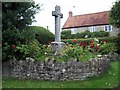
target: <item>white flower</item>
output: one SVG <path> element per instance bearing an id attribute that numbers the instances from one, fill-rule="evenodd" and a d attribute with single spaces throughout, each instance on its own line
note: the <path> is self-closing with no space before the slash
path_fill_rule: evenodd
<path id="1" fill-rule="evenodd" d="M 47 54 L 45 51 L 45 56 Z"/>
<path id="2" fill-rule="evenodd" d="M 63 74 L 66 70 L 64 69 L 62 69 Z"/>
<path id="3" fill-rule="evenodd" d="M 96 56 L 101 57 L 103 55 L 98 55 Z"/>
<path id="4" fill-rule="evenodd" d="M 100 41 L 96 38 L 94 38 L 94 41 L 98 42 Z"/>
<path id="5" fill-rule="evenodd" d="M 27 74 L 27 76 L 30 76 L 30 74 Z"/>
<path id="6" fill-rule="evenodd" d="M 97 44 L 98 47 L 100 44 Z"/>

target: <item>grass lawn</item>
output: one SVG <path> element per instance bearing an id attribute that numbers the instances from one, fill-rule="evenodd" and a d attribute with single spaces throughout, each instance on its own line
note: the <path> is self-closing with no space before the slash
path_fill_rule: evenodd
<path id="1" fill-rule="evenodd" d="M 120 61 L 118 62 L 113 62 L 112 61 L 111 66 L 107 72 L 100 76 L 95 77 L 87 79 L 88 80 L 80 81 L 46 81 L 30 80 L 21 80 L 9 78 L 5 78 L 5 76 L 2 81 L 2 87 L 5 88 L 112 88 L 118 86 L 118 82 L 120 84 L 118 81 L 119 74 L 118 73 L 118 65 L 120 62 Z"/>

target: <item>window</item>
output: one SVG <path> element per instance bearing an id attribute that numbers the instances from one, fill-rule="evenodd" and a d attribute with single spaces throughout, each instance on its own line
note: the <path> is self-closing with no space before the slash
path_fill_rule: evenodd
<path id="1" fill-rule="evenodd" d="M 96 31 L 95 30 L 95 26 L 91 26 L 90 28 L 89 26 L 89 31 L 92 32 Z"/>
<path id="2" fill-rule="evenodd" d="M 111 25 L 107 25 L 105 26 L 104 27 L 104 31 L 108 32 L 112 31 L 112 26 Z"/>
<path id="3" fill-rule="evenodd" d="M 71 34 L 76 34 L 77 32 L 77 28 L 73 28 L 72 30 L 71 28 Z"/>

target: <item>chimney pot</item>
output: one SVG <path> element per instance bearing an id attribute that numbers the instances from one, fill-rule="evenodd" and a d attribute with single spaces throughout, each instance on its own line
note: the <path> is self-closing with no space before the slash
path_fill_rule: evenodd
<path id="1" fill-rule="evenodd" d="M 69 11 L 69 17 L 72 17 L 73 14 L 72 11 Z"/>

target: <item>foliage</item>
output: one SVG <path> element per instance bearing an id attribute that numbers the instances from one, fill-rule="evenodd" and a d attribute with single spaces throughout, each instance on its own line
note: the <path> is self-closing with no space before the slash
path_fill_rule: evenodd
<path id="1" fill-rule="evenodd" d="M 95 55 L 94 55 L 87 50 L 89 49 L 85 49 L 88 47 L 85 46 L 81 47 L 81 46 L 77 44 L 75 45 L 70 45 L 72 44 L 65 46 L 64 50 L 63 48 L 63 54 L 62 52 L 63 56 L 64 57 L 66 57 L 63 59 L 70 60 L 68 59 L 72 58 L 82 61 L 89 61 L 87 60 L 93 57 L 95 57 Z"/>
<path id="2" fill-rule="evenodd" d="M 61 38 L 63 39 L 67 39 L 71 38 L 71 30 L 65 30 L 61 32 Z"/>
<path id="3" fill-rule="evenodd" d="M 52 33 L 48 30 L 42 27 L 36 26 L 30 26 L 29 29 L 33 31 L 34 31 L 35 35 L 35 37 L 40 43 L 41 44 L 50 44 L 50 42 L 54 41 L 54 34 Z"/>
<path id="4" fill-rule="evenodd" d="M 13 53 L 14 51 L 15 50 L 10 47 L 13 45 L 18 46 L 19 44 L 23 45 L 24 44 L 28 44 L 29 42 L 34 40 L 35 36 L 33 33 L 35 32 L 28 30 L 29 31 L 25 30 L 13 30 L 7 29 L 9 30 L 3 31 L 3 40 L 2 44 L 3 42 L 2 47 L 3 45 L 2 49 L 3 57 L 2 59 L 4 60 L 8 60 L 16 54 Z"/>
<path id="5" fill-rule="evenodd" d="M 118 38 L 115 40 L 117 49 L 117 53 L 120 54 L 120 32 L 118 35 Z"/>
<path id="6" fill-rule="evenodd" d="M 118 37 L 116 36 L 112 36 L 114 37 L 109 37 L 97 38 L 99 39 L 99 43 L 97 44 L 100 44 L 100 49 L 99 53 L 102 54 L 106 54 L 112 52 L 110 51 L 114 52 L 114 51 L 118 53 L 120 52 L 120 48 L 119 45 L 120 47 L 119 35 Z M 87 39 L 70 39 L 62 40 L 64 43 L 71 44 L 75 45 L 75 43 L 73 43 L 73 40 L 76 40 L 78 42 L 83 42 L 87 44 L 91 44 L 90 43 L 93 39 L 94 38 L 89 38 Z M 94 49 L 89 48 L 89 50 L 94 52 Z M 102 43 L 106 41 L 107 43 L 106 44 Z M 95 45 L 98 43 L 93 43 Z"/>
<path id="7" fill-rule="evenodd" d="M 69 30 L 65 31 L 62 31 L 61 33 L 62 39 L 74 39 L 85 38 L 87 35 L 87 38 L 91 38 L 100 37 L 104 37 L 109 36 L 109 32 L 101 31 L 97 32 L 99 31 L 93 32 L 91 32 L 87 30 L 87 31 L 81 33 L 71 34 L 71 31 Z"/>
<path id="8" fill-rule="evenodd" d="M 87 31 L 81 33 L 77 33 L 76 36 L 76 38 L 84 38 L 87 34 L 88 38 L 91 37 L 91 33 L 88 29 Z"/>
<path id="9" fill-rule="evenodd" d="M 114 7 L 112 7 L 109 15 L 110 17 L 110 23 L 114 26 L 118 28 L 120 28 L 120 1 L 115 2 L 115 5 L 112 6 Z"/>
<path id="10" fill-rule="evenodd" d="M 12 44 L 21 44 L 19 43 L 24 44 L 30 41 L 34 40 L 35 36 L 33 31 L 29 30 L 12 30 L 8 29 L 5 31 L 3 31 L 3 44 L 6 42 L 11 45 Z"/>
<path id="11" fill-rule="evenodd" d="M 110 43 L 115 43 L 115 44 L 119 42 L 117 42 L 118 38 L 117 36 L 113 36 L 109 37 L 106 37 L 96 38 L 99 39 L 99 42 L 104 42 L 102 41 L 107 40 L 109 44 Z M 92 40 L 94 39 L 92 38 L 87 38 L 85 39 L 62 39 L 62 42 L 72 44 L 76 44 L 72 42 L 74 41 L 72 40 L 77 40 L 79 42 L 83 42 L 88 43 Z"/>
<path id="12" fill-rule="evenodd" d="M 34 16 L 40 9 L 40 5 L 36 4 L 38 5 L 35 5 L 35 2 L 23 2 L 25 3 L 21 2 L 3 2 L 2 5 L 2 22 L 3 26 L 2 28 L 3 30 L 12 29 L 10 30 L 17 29 L 22 29 L 29 25 L 31 25 L 34 20 L 35 17 Z"/>
<path id="13" fill-rule="evenodd" d="M 116 49 L 116 48 L 114 44 L 110 43 L 106 43 L 100 46 L 100 52 L 99 50 L 100 54 L 105 55 L 103 54 L 111 53 L 117 50 Z"/>
<path id="14" fill-rule="evenodd" d="M 93 58 L 97 56 L 97 55 L 101 55 L 111 53 L 116 52 L 116 45 L 112 43 L 108 43 L 108 41 L 104 39 L 105 40 L 101 40 L 101 41 L 95 38 L 94 38 L 92 39 L 91 39 L 87 41 L 88 40 L 84 41 L 85 40 L 80 41 L 76 39 L 73 39 L 71 42 L 73 43 L 64 43 L 66 44 L 64 48 L 62 50 L 60 55 L 55 55 L 57 54 L 52 55 L 48 54 L 50 53 L 49 49 L 46 53 L 47 53 L 46 57 L 52 59 L 57 60 L 61 62 L 62 60 L 62 62 L 71 59 L 69 58 L 73 58 L 81 61 L 87 61 L 91 58 Z"/>
<path id="15" fill-rule="evenodd" d="M 15 55 L 14 52 L 15 48 L 16 50 L 15 46 L 16 47 L 21 44 L 22 45 L 24 44 L 25 45 L 34 39 L 35 39 L 35 36 L 33 31 L 27 30 L 27 26 L 31 24 L 32 24 L 32 21 L 33 23 L 35 17 L 33 16 L 40 10 L 40 6 L 39 5 L 35 5 L 35 2 L 23 2 L 25 3 L 21 2 L 3 2 L 2 5 L 2 29 L 3 33 L 2 46 L 3 46 L 2 48 L 3 58 L 1 59 L 6 60 L 10 60 L 8 59 L 12 57 Z M 14 49 L 10 47 L 13 47 L 14 45 L 14 48 Z"/>
<path id="16" fill-rule="evenodd" d="M 92 32 L 91 35 L 91 37 L 94 37 L 92 38 L 97 37 L 105 37 L 109 36 L 109 33 L 104 31 L 100 31 L 98 32 L 97 30 L 96 32 Z"/>

